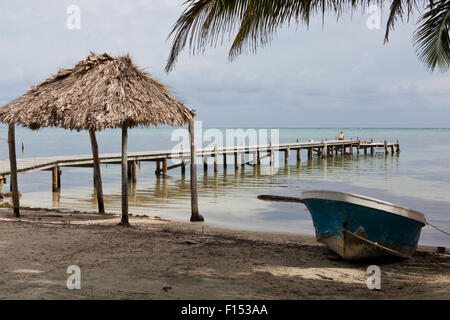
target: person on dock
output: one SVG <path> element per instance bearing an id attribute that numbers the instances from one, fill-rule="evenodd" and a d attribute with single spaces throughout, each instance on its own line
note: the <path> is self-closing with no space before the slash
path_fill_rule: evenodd
<path id="1" fill-rule="evenodd" d="M 344 134 L 342 130 L 339 134 L 338 139 L 339 140 L 344 140 Z"/>

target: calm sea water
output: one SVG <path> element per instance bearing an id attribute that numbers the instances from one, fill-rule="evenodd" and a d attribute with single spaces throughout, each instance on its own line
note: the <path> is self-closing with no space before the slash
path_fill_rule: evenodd
<path id="1" fill-rule="evenodd" d="M 311 163 L 306 163 L 306 153 L 302 155 L 302 163 L 297 166 L 295 153 L 291 154 L 288 166 L 284 166 L 283 155 L 279 155 L 282 165 L 273 175 L 268 167 L 257 169 L 248 166 L 236 173 L 230 157 L 227 171 L 220 167 L 219 174 L 214 174 L 212 165 L 205 176 L 202 166 L 198 166 L 199 209 L 209 223 L 217 225 L 242 229 L 279 231 L 314 235 L 314 230 L 311 218 L 305 207 L 301 204 L 264 202 L 256 199 L 257 194 L 273 194 L 299 197 L 302 191 L 312 189 L 329 189 L 356 193 L 403 205 L 423 212 L 428 221 L 450 231 L 450 129 L 345 129 L 346 138 L 358 138 L 362 140 L 391 141 L 400 140 L 401 152 L 399 156 L 369 155 L 337 157 L 326 162 L 317 158 Z M 186 221 L 190 218 L 189 169 L 184 179 L 179 168 L 169 171 L 169 177 L 165 179 L 154 177 L 155 164 L 151 162 L 142 162 L 138 171 L 138 182 L 130 187 L 130 212 Z M 96 211 L 96 203 L 92 185 L 92 168 L 63 168 L 61 193 L 52 194 L 51 189 L 51 172 L 37 172 L 19 176 L 19 188 L 22 193 L 21 204 L 28 206 Z M 16 130 L 19 158 L 64 155 L 91 154 L 89 135 L 84 132 L 73 132 L 60 129 L 45 129 L 35 132 L 22 128 Z M 129 151 L 137 151 L 171 149 L 176 143 L 171 140 L 172 128 L 147 128 L 129 130 Z M 110 212 L 120 212 L 120 165 L 102 165 L 106 209 Z M 340 129 L 280 129 L 280 142 L 295 142 L 297 138 L 303 141 L 311 139 L 318 140 L 324 138 L 335 139 Z M 121 142 L 121 130 L 107 130 L 98 134 L 100 153 L 120 152 Z M 450 238 L 427 226 L 423 229 L 420 244 L 450 246 Z M 0 160 L 8 159 L 7 129 L 0 126 Z M 25 147 L 22 155 L 20 146 L 22 141 Z"/>

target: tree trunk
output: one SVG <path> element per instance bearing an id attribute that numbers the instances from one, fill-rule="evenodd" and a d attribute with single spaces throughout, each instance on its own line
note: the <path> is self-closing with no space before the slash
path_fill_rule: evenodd
<path id="1" fill-rule="evenodd" d="M 195 148 L 194 125 L 194 120 L 192 119 L 189 123 L 190 148 L 191 165 L 190 166 L 190 176 L 191 198 L 191 217 L 190 221 L 193 222 L 200 221 L 204 221 L 204 218 L 199 213 L 198 205 L 197 188 L 196 153 Z"/>
<path id="2" fill-rule="evenodd" d="M 18 187 L 17 174 L 16 149 L 15 148 L 15 129 L 14 124 L 9 124 L 8 139 L 9 148 L 10 166 L 11 175 L 10 180 L 12 196 L 14 212 L 15 217 L 20 217 L 20 208 Z"/>
<path id="3" fill-rule="evenodd" d="M 99 156 L 98 150 L 98 146 L 96 138 L 95 131 L 93 130 L 89 130 L 90 137 L 93 156 L 94 183 L 95 188 L 96 190 L 98 205 L 98 212 L 101 213 L 105 213 L 104 204 L 102 185 Z"/>
<path id="4" fill-rule="evenodd" d="M 125 121 L 122 128 L 122 217 L 120 225 L 129 226 L 128 215 L 128 188 L 127 167 L 128 163 L 127 158 L 127 124 Z"/>

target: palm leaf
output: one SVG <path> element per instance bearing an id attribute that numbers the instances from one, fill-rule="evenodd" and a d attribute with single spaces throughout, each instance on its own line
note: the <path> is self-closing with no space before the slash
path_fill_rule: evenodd
<path id="1" fill-rule="evenodd" d="M 270 43 L 276 33 L 283 25 L 298 24 L 303 23 L 308 25 L 311 17 L 321 13 L 323 24 L 325 15 L 330 12 L 335 14 L 338 19 L 344 13 L 358 9 L 365 10 L 370 4 L 376 4 L 381 7 L 386 1 L 380 0 L 187 0 L 184 4 L 186 8 L 175 24 L 169 36 L 174 38 L 172 47 L 165 70 L 169 73 L 173 68 L 181 51 L 188 45 L 191 54 L 203 53 L 207 47 L 214 47 L 222 43 L 226 34 L 234 38 L 229 53 L 229 59 L 232 60 L 244 52 L 256 52 L 258 48 L 263 47 Z M 405 17 L 409 18 L 413 9 L 418 6 L 419 2 L 428 4 L 430 0 L 392 0 L 390 8 L 390 14 L 387 22 L 385 38 L 386 43 L 389 37 L 389 31 L 393 29 L 396 21 Z"/>
<path id="2" fill-rule="evenodd" d="M 448 71 L 450 64 L 450 37 L 449 33 L 450 29 L 450 1 L 441 0 L 427 6 L 428 11 L 423 14 L 419 21 L 420 25 L 414 34 L 414 42 L 419 59 L 424 63 L 429 70 L 434 71 L 437 65 L 441 71 Z"/>
<path id="3" fill-rule="evenodd" d="M 403 20 L 405 14 L 408 20 L 411 14 L 412 14 L 413 8 L 417 8 L 419 11 L 417 1 L 413 0 L 393 0 L 390 7 L 390 13 L 387 22 L 386 26 L 386 30 L 384 42 L 388 42 L 389 36 L 390 31 L 394 29 L 395 22 L 399 19 Z M 404 13 L 406 8 L 406 14 Z"/>
<path id="4" fill-rule="evenodd" d="M 231 35 L 238 29 L 229 54 L 230 60 L 245 51 L 256 52 L 258 47 L 263 47 L 271 41 L 275 33 L 282 25 L 294 22 L 308 24 L 311 16 L 320 13 L 324 16 L 326 12 L 334 12 L 338 16 L 357 7 L 365 8 L 368 4 L 375 3 L 382 4 L 382 0 L 254 0 L 188 0 L 183 4 L 188 5 L 175 24 L 168 37 L 175 36 L 166 67 L 167 72 L 172 70 L 180 52 L 189 44 L 191 54 L 203 53 L 207 46 L 215 47 L 218 43 L 222 43 L 225 35 Z"/>

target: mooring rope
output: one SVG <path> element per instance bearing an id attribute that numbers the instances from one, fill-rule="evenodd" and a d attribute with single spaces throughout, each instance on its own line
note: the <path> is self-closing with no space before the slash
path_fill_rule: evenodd
<path id="1" fill-rule="evenodd" d="M 428 222 L 427 223 L 428 225 L 445 234 L 449 236 L 450 236 L 450 233 L 447 232 L 435 226 Z"/>

